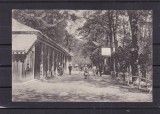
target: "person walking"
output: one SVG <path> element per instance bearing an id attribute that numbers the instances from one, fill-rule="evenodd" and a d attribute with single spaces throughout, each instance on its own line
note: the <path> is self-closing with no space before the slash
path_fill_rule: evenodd
<path id="1" fill-rule="evenodd" d="M 102 65 L 100 63 L 99 68 L 99 74 L 101 78 L 102 75 Z"/>
<path id="2" fill-rule="evenodd" d="M 93 75 L 96 76 L 96 66 L 93 66 L 92 69 Z"/>
<path id="3" fill-rule="evenodd" d="M 72 67 L 70 63 L 68 67 L 69 71 L 69 75 L 71 75 Z"/>
<path id="4" fill-rule="evenodd" d="M 98 74 L 99 70 L 97 66 L 96 67 L 96 76 L 98 76 Z"/>
<path id="5" fill-rule="evenodd" d="M 89 74 L 87 65 L 85 65 L 84 70 L 84 76 L 86 80 L 87 78 L 87 77 Z"/>

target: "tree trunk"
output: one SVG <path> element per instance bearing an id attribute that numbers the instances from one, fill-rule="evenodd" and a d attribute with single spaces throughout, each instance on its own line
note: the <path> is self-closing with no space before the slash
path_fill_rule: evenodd
<path id="1" fill-rule="evenodd" d="M 132 38 L 132 42 L 131 46 L 132 44 L 131 48 L 133 49 L 131 55 L 132 57 L 131 62 L 132 76 L 137 76 L 138 74 L 138 68 L 137 64 L 138 54 L 138 42 L 137 44 L 138 38 L 138 21 L 139 17 L 138 12 L 134 11 L 128 11 L 128 14 L 130 23 Z M 135 80 L 135 78 L 132 78 L 132 82 L 136 81 Z"/>
<path id="2" fill-rule="evenodd" d="M 113 36 L 115 49 L 116 51 L 118 47 L 118 43 L 116 35 L 117 32 L 117 28 L 118 24 L 117 25 L 118 21 L 118 12 L 116 11 L 114 11 L 115 15 L 115 18 L 117 19 L 113 20 Z M 114 56 L 114 66 L 115 64 L 114 71 L 116 72 L 116 76 L 118 76 L 118 62 Z"/>
<path id="3" fill-rule="evenodd" d="M 114 71 L 114 66 L 113 53 L 113 30 L 112 26 L 113 20 L 113 12 L 111 11 L 108 12 L 109 26 L 109 31 L 110 29 L 109 33 L 110 43 L 111 53 L 110 66 L 110 70 L 113 71 Z"/>
<path id="4" fill-rule="evenodd" d="M 116 72 L 116 76 L 118 76 L 118 72 L 117 74 L 118 70 L 118 62 L 116 58 L 114 57 L 115 68 L 114 71 Z M 118 46 L 118 42 L 116 36 L 116 32 L 114 32 L 114 40 L 115 50 L 117 50 Z"/>

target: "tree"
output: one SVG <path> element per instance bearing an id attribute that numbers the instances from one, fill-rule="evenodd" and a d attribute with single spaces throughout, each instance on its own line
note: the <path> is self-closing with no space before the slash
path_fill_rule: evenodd
<path id="1" fill-rule="evenodd" d="M 113 46 L 115 49 L 115 51 L 118 47 L 118 41 L 116 36 L 118 27 L 119 25 L 119 15 L 123 12 L 121 11 L 113 10 L 109 10 L 105 12 L 104 15 L 101 16 L 103 16 L 106 21 L 107 19 L 106 28 L 110 28 L 108 29 L 109 41 L 110 41 L 108 45 L 110 44 L 110 46 L 109 46 L 111 49 L 111 71 L 115 71 L 113 70 L 117 71 L 118 67 L 117 69 L 117 62 L 113 55 Z M 114 68 L 115 65 L 115 70 Z"/>
<path id="2" fill-rule="evenodd" d="M 142 32 L 138 32 L 143 30 L 142 29 L 141 27 L 140 29 L 140 24 L 141 26 L 142 22 L 146 24 L 145 25 L 147 24 L 147 19 L 145 18 L 149 18 L 147 17 L 151 14 L 150 11 L 134 11 L 130 10 L 132 11 L 127 11 L 129 18 L 130 25 L 131 29 L 131 37 L 132 35 L 131 48 L 130 52 L 131 54 L 131 59 L 130 63 L 131 61 L 132 74 L 133 76 L 137 76 L 138 74 L 138 68 L 137 66 L 139 48 L 142 48 L 143 45 L 139 45 L 140 40 L 139 38 L 143 33 L 144 35 L 144 31 Z M 148 56 L 152 53 L 150 52 L 147 54 L 146 55 Z M 149 42 L 144 38 L 145 40 L 142 42 Z M 151 42 L 151 37 L 149 37 L 149 41 Z M 147 45 L 150 47 L 151 47 L 151 44 Z M 148 48 L 144 49 L 145 50 Z M 149 28 L 151 28 L 150 26 Z M 134 82 L 134 79 L 133 80 Z"/>
<path id="3" fill-rule="evenodd" d="M 92 46 L 92 43 L 90 42 L 94 41 L 100 44 L 100 47 L 110 47 L 111 49 L 111 54 L 112 52 L 111 59 L 111 70 L 114 70 L 114 64 L 113 51 L 113 47 L 117 48 L 118 46 L 118 41 L 116 36 L 118 25 L 119 27 L 119 18 L 118 20 L 119 11 L 113 10 L 107 10 L 105 11 L 94 11 L 94 14 L 92 11 L 92 15 L 89 16 L 89 17 L 85 15 L 86 19 L 86 22 L 83 27 L 78 30 L 82 31 L 80 33 L 84 38 L 84 39 L 88 41 L 86 44 L 89 47 L 91 47 L 87 49 L 89 50 L 91 54 L 97 47 L 96 46 Z M 93 55 L 92 56 L 92 62 L 94 62 L 95 64 L 96 59 L 101 60 L 99 59 L 103 57 L 101 57 L 99 52 L 97 51 L 98 52 Z M 115 66 L 117 66 L 116 64 Z M 100 57 L 97 57 L 98 56 Z"/>
<path id="4" fill-rule="evenodd" d="M 76 16 L 74 15 L 69 15 L 69 11 L 53 10 L 13 10 L 12 16 L 17 20 L 20 22 L 33 28 L 41 31 L 50 38 L 62 46 L 66 47 L 69 51 L 71 51 L 72 39 L 73 39 L 71 33 L 70 35 L 66 29 L 65 29 L 67 26 L 67 22 L 71 20 L 76 20 Z"/>

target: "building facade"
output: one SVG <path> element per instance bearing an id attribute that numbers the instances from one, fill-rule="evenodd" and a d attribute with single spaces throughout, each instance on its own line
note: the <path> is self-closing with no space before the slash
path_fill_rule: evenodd
<path id="1" fill-rule="evenodd" d="M 68 67 L 69 63 L 71 63 L 72 56 L 73 55 L 66 50 L 66 49 L 59 45 L 51 39 L 46 36 L 41 32 L 32 28 L 27 26 L 20 23 L 14 19 L 12 19 L 12 76 L 13 82 L 18 82 L 27 81 L 33 79 L 40 79 L 48 77 L 52 77 L 57 75 L 57 68 L 59 65 L 63 66 L 65 72 L 67 72 Z"/>

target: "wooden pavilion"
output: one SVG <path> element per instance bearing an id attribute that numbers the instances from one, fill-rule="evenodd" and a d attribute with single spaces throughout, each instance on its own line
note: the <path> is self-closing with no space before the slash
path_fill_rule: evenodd
<path id="1" fill-rule="evenodd" d="M 36 30 L 19 22 L 14 19 L 12 19 L 12 78 L 13 82 L 20 82 L 27 81 L 33 79 L 39 79 L 47 77 L 51 77 L 55 75 L 57 75 L 57 66 L 61 64 L 64 68 L 66 72 L 68 67 L 68 66 L 71 62 L 72 56 L 72 54 L 70 53 L 64 48 L 58 44 L 53 40 L 44 35 L 43 33 L 38 30 Z"/>

